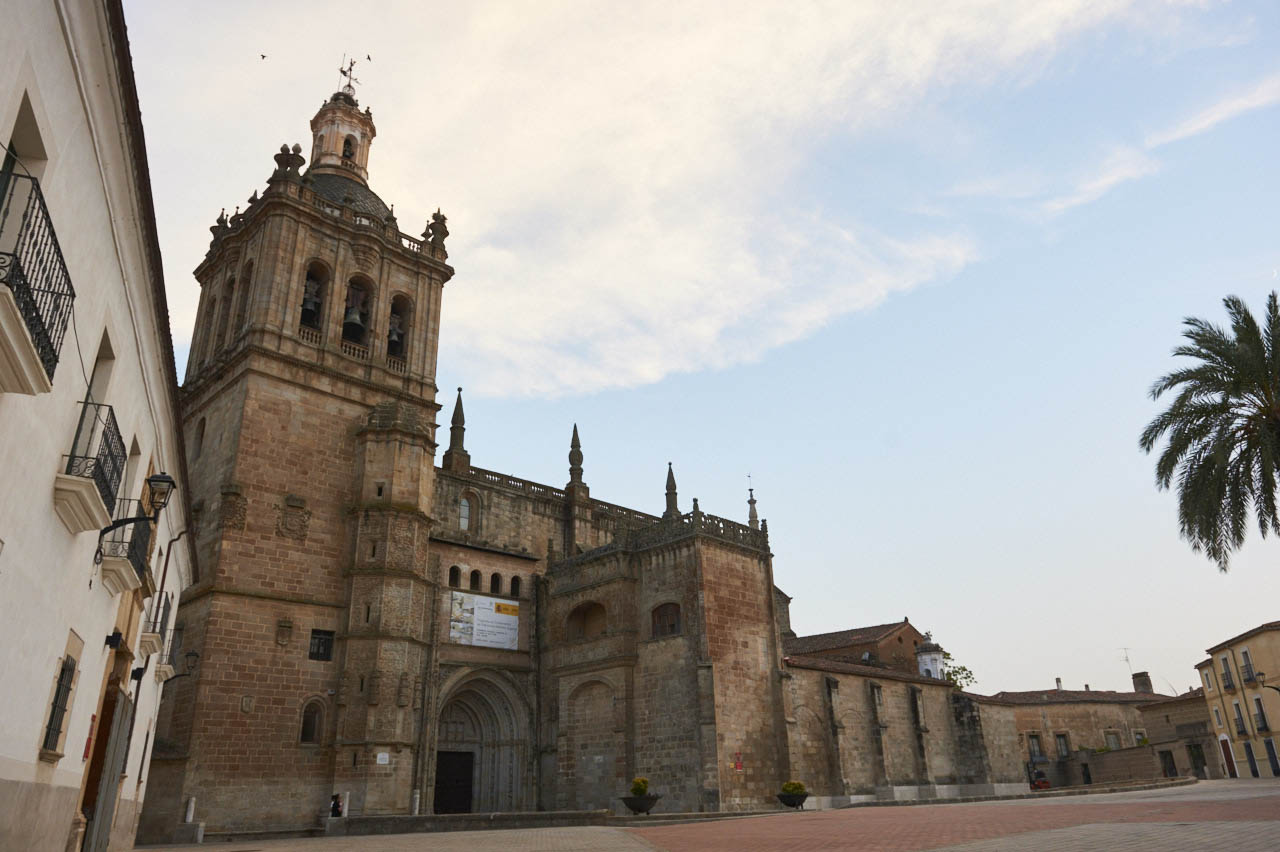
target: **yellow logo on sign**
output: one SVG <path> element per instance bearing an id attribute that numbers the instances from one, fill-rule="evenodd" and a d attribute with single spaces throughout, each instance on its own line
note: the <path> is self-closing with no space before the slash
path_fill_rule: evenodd
<path id="1" fill-rule="evenodd" d="M 495 603 L 495 614 L 518 616 L 519 606 L 515 604 Z"/>

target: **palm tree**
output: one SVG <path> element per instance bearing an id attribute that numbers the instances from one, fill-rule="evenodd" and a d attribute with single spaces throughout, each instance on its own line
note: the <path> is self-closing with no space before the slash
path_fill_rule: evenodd
<path id="1" fill-rule="evenodd" d="M 1195 551 L 1207 554 L 1225 573 L 1231 553 L 1242 545 L 1251 515 L 1256 517 L 1261 534 L 1280 533 L 1276 499 L 1277 463 L 1280 459 L 1280 303 L 1274 290 L 1268 298 L 1265 322 L 1261 327 L 1242 300 L 1232 295 L 1223 300 L 1232 325 L 1229 332 L 1199 318 L 1184 319 L 1183 343 L 1173 351 L 1197 362 L 1163 376 L 1149 390 L 1153 400 L 1176 388 L 1177 395 L 1170 406 L 1146 425 L 1139 446 L 1148 454 L 1166 433 L 1169 439 L 1156 464 L 1157 488 L 1168 489 L 1176 474 L 1180 531 Z"/>

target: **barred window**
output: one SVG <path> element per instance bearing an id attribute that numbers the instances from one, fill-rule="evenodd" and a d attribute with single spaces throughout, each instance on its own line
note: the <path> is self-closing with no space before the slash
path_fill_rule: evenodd
<path id="1" fill-rule="evenodd" d="M 313 700 L 306 705 L 303 711 L 300 738 L 300 742 L 306 744 L 319 744 L 321 735 L 323 718 L 321 701 Z"/>
<path id="2" fill-rule="evenodd" d="M 331 661 L 335 632 L 323 630 L 312 630 L 311 635 L 309 653 L 309 659 L 321 661 Z"/>
<path id="3" fill-rule="evenodd" d="M 495 572 L 491 575 L 490 582 L 490 593 L 496 594 L 500 594 L 502 590 L 502 582 L 500 574 Z"/>
<path id="4" fill-rule="evenodd" d="M 46 750 L 53 751 L 57 750 L 68 705 L 73 681 L 76 669 L 76 660 L 68 654 L 62 662 L 47 727 L 43 746 Z"/>
<path id="5" fill-rule="evenodd" d="M 519 597 L 521 592 L 521 579 L 517 576 L 512 576 L 510 583 L 510 595 L 513 597 Z"/>
<path id="6" fill-rule="evenodd" d="M 472 591 L 480 591 L 481 589 L 482 576 L 480 570 L 472 570 L 470 575 L 469 588 Z"/>
<path id="7" fill-rule="evenodd" d="M 455 588 L 460 587 L 461 579 L 461 570 L 459 566 L 455 565 L 450 567 L 449 574 L 449 586 Z"/>

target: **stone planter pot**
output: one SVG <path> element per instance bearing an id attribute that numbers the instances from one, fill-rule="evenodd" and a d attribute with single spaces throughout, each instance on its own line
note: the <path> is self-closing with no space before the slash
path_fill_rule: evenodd
<path id="1" fill-rule="evenodd" d="M 623 802 L 633 814 L 649 814 L 651 810 L 658 800 L 662 798 L 661 794 L 647 794 L 643 796 L 625 796 L 620 798 Z"/>
<path id="2" fill-rule="evenodd" d="M 801 810 L 803 809 L 803 802 L 808 798 L 808 793 L 800 793 L 794 794 L 780 793 L 775 796 L 784 806 Z"/>

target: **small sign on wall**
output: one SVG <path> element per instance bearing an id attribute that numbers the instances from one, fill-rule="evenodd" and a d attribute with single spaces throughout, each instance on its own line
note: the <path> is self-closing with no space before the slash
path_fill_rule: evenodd
<path id="1" fill-rule="evenodd" d="M 390 761 L 389 758 L 389 753 L 385 752 L 380 752 L 376 754 L 376 763 L 379 765 L 388 765 Z"/>

